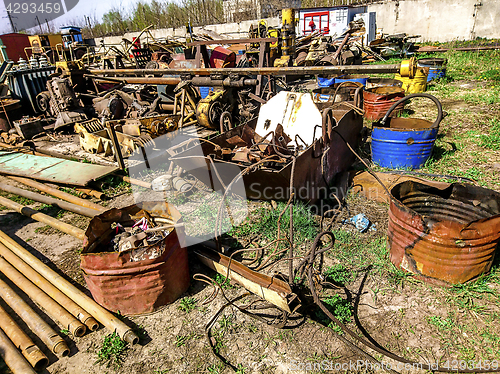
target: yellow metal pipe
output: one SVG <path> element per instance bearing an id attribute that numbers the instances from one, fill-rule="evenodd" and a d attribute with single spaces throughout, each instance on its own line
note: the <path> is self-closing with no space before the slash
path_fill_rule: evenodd
<path id="1" fill-rule="evenodd" d="M 66 343 L 41 317 L 18 295 L 2 280 L 0 280 L 0 296 L 41 340 L 54 354 L 61 356 L 67 356 L 69 353 L 69 349 Z"/>
<path id="2" fill-rule="evenodd" d="M 14 374 L 37 374 L 30 365 L 16 348 L 6 335 L 4 331 L 0 330 L 0 355 L 3 359 L 12 372 Z"/>
<path id="3" fill-rule="evenodd" d="M 21 352 L 26 359 L 36 371 L 40 371 L 47 366 L 49 362 L 47 357 L 31 339 L 17 324 L 9 314 L 0 306 L 0 327 L 12 342 Z"/>
<path id="4" fill-rule="evenodd" d="M 101 212 L 105 212 L 106 208 L 94 203 L 80 198 L 60 190 L 56 188 L 51 187 L 37 181 L 28 178 L 13 176 L 7 176 L 11 179 L 37 189 L 43 192 L 51 195 L 80 206 L 89 208 Z"/>
<path id="5" fill-rule="evenodd" d="M 7 198 L 0 196 L 0 204 L 6 207 L 33 219 L 34 220 L 44 223 L 61 231 L 65 233 L 73 236 L 78 238 L 83 241 L 84 237 L 84 231 L 78 228 L 60 221 L 52 217 L 45 214 L 39 212 L 31 208 L 24 206 L 13 201 Z"/>
<path id="6" fill-rule="evenodd" d="M 75 337 L 80 337 L 84 335 L 86 331 L 86 327 L 64 308 L 35 285 L 9 263 L 2 257 L 0 257 L 0 271 L 6 276 L 18 287 L 25 293 L 38 305 L 45 310 L 50 317 L 55 321 L 57 321 Z"/>
<path id="7" fill-rule="evenodd" d="M 0 255 L 4 258 L 21 273 L 25 275 L 29 280 L 35 284 L 47 294 L 87 326 L 91 331 L 95 331 L 98 329 L 99 325 L 95 319 L 91 315 L 72 300 L 36 271 L 10 250 L 4 245 L 0 243 Z"/>
<path id="8" fill-rule="evenodd" d="M 112 332 L 116 332 L 123 340 L 133 344 L 138 343 L 139 339 L 129 326 L 128 326 L 73 285 L 30 253 L 2 231 L 0 231 L 0 241 L 8 248 L 30 266 L 49 281 L 67 296 L 83 308 Z"/>

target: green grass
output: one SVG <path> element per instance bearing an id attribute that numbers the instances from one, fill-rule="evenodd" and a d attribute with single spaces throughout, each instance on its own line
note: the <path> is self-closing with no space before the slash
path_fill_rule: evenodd
<path id="1" fill-rule="evenodd" d="M 187 313 L 188 313 L 195 309 L 196 307 L 196 299 L 195 299 L 192 297 L 184 297 L 180 302 L 180 304 L 178 308 L 179 309 Z"/>
<path id="2" fill-rule="evenodd" d="M 278 219 L 286 204 L 283 202 L 279 202 L 275 210 L 268 207 L 261 207 L 256 210 L 247 218 L 243 224 L 230 231 L 229 234 L 237 238 L 248 236 L 260 235 L 269 241 L 276 240 L 278 232 Z M 299 245 L 307 241 L 313 241 L 317 234 L 319 226 L 313 213 L 302 203 L 294 204 L 293 212 L 294 244 Z M 289 232 L 289 225 L 290 221 L 289 214 L 289 209 L 282 215 L 280 222 L 282 237 Z"/>
<path id="3" fill-rule="evenodd" d="M 114 332 L 111 334 L 109 334 L 105 337 L 101 348 L 98 352 L 98 358 L 97 363 L 105 364 L 107 368 L 111 367 L 116 370 L 120 368 L 125 358 L 126 353 L 128 349 L 128 343 L 120 339 L 121 338 Z"/>
<path id="4" fill-rule="evenodd" d="M 322 300 L 323 303 L 328 310 L 342 323 L 347 323 L 352 320 L 353 312 L 353 308 L 351 304 L 348 300 L 344 299 L 338 294 L 334 294 L 333 296 L 330 296 Z M 331 328 L 336 332 L 341 333 L 341 328 L 328 317 L 323 311 L 318 308 L 316 311 L 316 317 L 320 323 L 324 324 Z"/>
<path id="5" fill-rule="evenodd" d="M 327 268 L 324 272 L 324 274 L 326 281 L 331 282 L 338 284 L 343 285 L 350 283 L 354 278 L 354 274 L 350 271 L 342 264 L 337 264 Z"/>
<path id="6" fill-rule="evenodd" d="M 481 134 L 480 137 L 480 146 L 484 148 L 493 150 L 497 151 L 500 150 L 500 119 L 491 119 L 489 123 L 489 132 L 487 135 Z"/>

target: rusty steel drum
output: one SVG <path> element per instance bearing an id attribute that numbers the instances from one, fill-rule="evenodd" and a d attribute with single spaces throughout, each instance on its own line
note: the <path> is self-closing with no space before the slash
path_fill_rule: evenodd
<path id="1" fill-rule="evenodd" d="M 391 262 L 397 267 L 416 274 L 418 278 L 431 283 L 445 286 L 466 282 L 490 270 L 500 238 L 500 194 L 495 191 L 467 184 L 455 183 L 439 188 L 412 181 L 405 181 L 394 186 L 391 191 L 392 196 L 389 210 L 388 241 Z"/>
<path id="2" fill-rule="evenodd" d="M 159 242 L 149 246 L 143 251 L 138 251 L 133 249 L 121 252 L 102 252 L 102 248 L 112 236 L 111 224 L 115 222 L 127 226 L 131 225 L 136 219 L 144 216 L 144 211 L 154 217 L 161 217 L 168 218 L 177 223 L 182 223 L 181 215 L 174 207 L 165 202 L 144 202 L 121 209 L 111 209 L 92 219 L 86 232 L 81 257 L 81 265 L 88 288 L 96 302 L 113 312 L 119 312 L 124 315 L 134 315 L 154 312 L 163 306 L 173 302 L 186 291 L 190 284 L 187 250 L 185 244 L 184 227 L 177 227 Z"/>
<path id="3" fill-rule="evenodd" d="M 363 91 L 363 108 L 365 112 L 364 117 L 369 120 L 376 121 L 382 118 L 393 104 L 405 96 L 405 92 L 402 88 L 394 86 L 380 86 L 378 87 L 370 88 Z M 404 109 L 404 104 L 399 105 L 392 114 L 396 115 L 398 114 Z"/>

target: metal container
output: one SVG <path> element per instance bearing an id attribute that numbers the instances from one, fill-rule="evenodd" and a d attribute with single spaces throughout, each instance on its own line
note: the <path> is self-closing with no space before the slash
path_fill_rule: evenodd
<path id="1" fill-rule="evenodd" d="M 103 245 L 107 244 L 113 235 L 111 224 L 115 222 L 127 226 L 137 219 L 148 215 L 165 218 L 178 224 L 182 222 L 180 214 L 174 207 L 165 202 L 143 202 L 121 209 L 111 209 L 92 219 L 86 232 L 81 257 L 81 265 L 87 285 L 94 299 L 102 306 L 114 312 L 119 312 L 125 315 L 134 315 L 153 312 L 174 301 L 188 289 L 190 280 L 189 275 L 187 250 L 185 246 L 185 234 L 182 226 L 177 226 L 162 240 L 152 245 L 136 249 L 132 249 L 121 252 L 102 252 Z"/>
<path id="2" fill-rule="evenodd" d="M 320 110 L 326 107 L 325 105 L 330 106 L 334 103 L 345 101 L 354 102 L 354 105 L 361 106 L 361 102 L 362 98 L 361 93 L 363 87 L 360 83 L 354 82 L 347 82 L 337 83 L 330 87 L 317 88 L 312 91 L 314 101 Z"/>
<path id="3" fill-rule="evenodd" d="M 407 168 L 418 169 L 426 162 L 432 151 L 437 136 L 439 125 L 442 119 L 442 106 L 438 99 L 431 95 L 425 94 L 411 94 L 393 104 L 382 120 L 374 125 L 372 129 L 372 140 L 371 145 L 373 162 L 380 166 L 390 168 Z M 437 107 L 438 111 L 437 118 L 434 123 L 422 119 L 406 118 L 389 118 L 391 112 L 405 101 L 415 97 L 425 97 L 433 100 Z"/>
<path id="4" fill-rule="evenodd" d="M 402 86 L 402 82 L 398 80 L 394 79 L 386 78 L 381 78 L 371 77 L 367 79 L 366 86 L 364 86 L 368 89 L 371 88 L 387 86 L 401 87 Z"/>
<path id="5" fill-rule="evenodd" d="M 316 133 L 316 139 L 310 144 L 297 156 L 293 181 L 293 188 L 299 200 L 313 204 L 329 195 L 330 191 L 328 187 L 333 181 L 338 195 L 345 193 L 340 176 L 343 172 L 347 171 L 354 161 L 354 156 L 345 143 L 343 137 L 353 148 L 359 143 L 362 126 L 362 117 L 351 108 L 339 103 L 332 107 L 333 126 L 324 121 L 323 134 L 321 129 L 316 129 L 309 123 L 296 124 L 296 126 L 309 126 L 311 134 Z M 223 189 L 218 179 L 213 174 L 213 164 L 218 169 L 218 174 L 226 186 L 235 178 L 234 169 L 245 170 L 247 165 L 212 158 L 217 153 L 216 146 L 222 148 L 231 148 L 231 143 L 227 141 L 236 136 L 245 139 L 253 132 L 257 124 L 257 118 L 244 125 L 234 128 L 206 142 L 201 142 L 202 158 L 198 147 L 192 147 L 185 150 L 181 148 L 172 158 L 175 163 L 215 190 Z M 288 161 L 279 168 L 271 168 L 264 165 L 243 176 L 246 197 L 253 199 L 268 200 L 287 200 L 289 196 L 290 181 L 292 173 L 292 161 Z M 224 165 L 235 165 L 232 167 L 224 167 Z"/>
<path id="6" fill-rule="evenodd" d="M 8 98 L 0 98 L 0 131 L 9 131 L 11 127 L 11 123 L 13 125 L 14 120 L 17 120 L 22 116 L 20 100 Z"/>
<path id="7" fill-rule="evenodd" d="M 40 113 L 41 111 L 37 103 L 36 97 L 40 93 L 47 90 L 47 82 L 55 71 L 55 66 L 48 66 L 29 68 L 23 64 L 23 68 L 7 72 L 9 89 L 11 90 L 13 98 L 20 99 L 22 102 L 23 108 L 33 113 Z M 25 115 L 29 113 L 24 113 Z"/>
<path id="8" fill-rule="evenodd" d="M 425 67 L 429 69 L 428 77 L 427 78 L 427 82 L 437 79 L 444 78 L 446 75 L 446 71 L 447 59 L 441 58 L 425 58 L 418 60 L 418 66 Z"/>
<path id="9" fill-rule="evenodd" d="M 429 72 L 429 67 L 417 67 L 416 72 L 413 78 L 407 77 L 403 77 L 397 73 L 394 79 L 402 81 L 402 87 L 405 91 L 408 94 L 425 92 L 427 87 L 427 80 Z"/>
<path id="10" fill-rule="evenodd" d="M 212 51 L 210 58 L 210 67 L 215 68 L 234 68 L 236 60 L 236 54 L 233 52 L 223 47 L 219 46 Z"/>
<path id="11" fill-rule="evenodd" d="M 438 188 L 412 181 L 406 181 L 393 187 L 391 191 L 392 197 L 389 210 L 388 241 L 391 262 L 397 267 L 416 274 L 419 279 L 439 285 L 446 285 L 464 283 L 490 270 L 500 238 L 500 194 L 492 190 L 465 184 L 455 183 L 442 188 Z"/>
<path id="12" fill-rule="evenodd" d="M 405 91 L 401 88 L 393 86 L 383 86 L 381 87 L 376 87 L 367 89 L 363 91 L 363 108 L 365 112 L 364 117 L 369 120 L 376 121 L 382 118 L 393 104 L 405 96 Z M 394 113 L 396 115 L 403 110 L 404 106 L 400 105 Z"/>

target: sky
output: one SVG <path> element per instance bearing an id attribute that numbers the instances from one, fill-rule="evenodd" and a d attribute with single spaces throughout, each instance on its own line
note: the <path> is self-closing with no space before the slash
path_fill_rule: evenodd
<path id="1" fill-rule="evenodd" d="M 72 9 L 60 17 L 50 22 L 53 32 L 55 28 L 58 30 L 60 26 L 65 26 L 72 25 L 76 19 L 81 21 L 79 22 L 84 22 L 84 17 L 88 16 L 91 20 L 96 18 L 101 21 L 102 15 L 114 7 L 127 10 L 131 8 L 131 6 L 137 2 L 137 0 L 113 0 L 109 1 L 105 0 L 79 0 L 78 4 Z M 0 34 L 12 32 L 6 9 L 3 1 L 0 1 Z M 42 28 L 43 32 L 47 32 L 47 28 L 42 19 L 39 20 L 42 22 Z M 35 33 L 40 31 L 39 27 L 34 28 Z M 30 1 L 24 0 L 22 2 L 28 2 Z"/>

